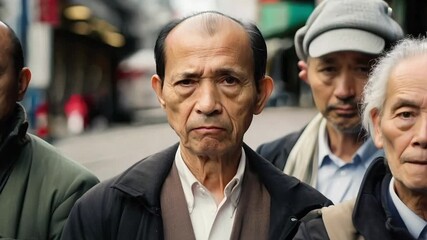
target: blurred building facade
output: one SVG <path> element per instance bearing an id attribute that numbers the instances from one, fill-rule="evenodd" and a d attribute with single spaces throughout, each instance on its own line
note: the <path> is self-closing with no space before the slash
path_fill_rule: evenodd
<path id="1" fill-rule="evenodd" d="M 276 88 L 269 105 L 312 106 L 312 101 L 309 89 L 298 78 L 297 59 L 293 46 L 293 37 L 296 30 L 303 25 L 316 4 L 322 0 L 135 0 L 0 0 L 0 18 L 14 28 L 23 43 L 27 62 L 33 73 L 29 91 L 24 102 L 34 131 L 43 137 L 55 138 L 97 127 L 108 126 L 109 122 L 132 121 L 132 112 L 138 109 L 155 107 L 157 104 L 149 83 L 149 78 L 155 69 L 152 50 L 159 29 L 171 19 L 181 17 L 198 11 L 215 10 L 223 12 L 236 18 L 248 20 L 257 23 L 267 40 L 269 52 L 268 72 L 276 80 Z M 388 0 L 394 11 L 395 18 L 403 27 L 406 33 L 417 36 L 424 35 L 427 28 L 427 2 L 414 0 Z"/>

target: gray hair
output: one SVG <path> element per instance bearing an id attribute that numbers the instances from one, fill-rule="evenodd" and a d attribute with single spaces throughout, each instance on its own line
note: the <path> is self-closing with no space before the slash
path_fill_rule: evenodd
<path id="1" fill-rule="evenodd" d="M 383 106 L 386 100 L 387 86 L 392 72 L 398 64 L 406 59 L 413 57 L 427 54 L 427 38 L 424 37 L 420 38 L 407 38 L 399 41 L 397 45 L 393 47 L 391 51 L 382 56 L 375 65 L 371 73 L 368 81 L 364 88 L 362 108 L 362 124 L 372 137 L 374 134 L 374 128 L 372 120 L 370 116 L 371 111 L 375 109 L 379 112 L 380 116 L 383 112 Z"/>

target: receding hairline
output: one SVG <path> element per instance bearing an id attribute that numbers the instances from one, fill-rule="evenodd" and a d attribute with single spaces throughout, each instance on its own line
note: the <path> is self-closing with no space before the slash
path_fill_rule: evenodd
<path id="1" fill-rule="evenodd" d="M 222 14 L 218 12 L 212 12 L 202 12 L 188 17 L 174 27 L 169 33 L 167 38 L 175 32 L 185 27 L 188 27 L 188 24 L 191 24 L 199 30 L 212 36 L 223 29 L 224 24 L 230 24 L 229 27 L 235 27 L 240 28 L 242 32 L 246 33 L 245 29 L 242 23 L 231 17 Z"/>
<path id="2" fill-rule="evenodd" d="M 7 33 L 8 38 L 7 38 L 9 42 L 9 46 L 8 46 L 9 48 L 12 47 L 13 42 L 12 41 L 13 34 L 12 30 L 9 25 L 8 25 L 5 23 L 1 21 L 0 22 L 0 31 L 4 31 L 5 33 L 6 35 Z"/>

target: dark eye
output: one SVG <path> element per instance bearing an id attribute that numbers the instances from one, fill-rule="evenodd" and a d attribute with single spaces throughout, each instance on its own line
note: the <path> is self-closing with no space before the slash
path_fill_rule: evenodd
<path id="1" fill-rule="evenodd" d="M 320 72 L 327 73 L 332 73 L 337 71 L 337 68 L 330 66 L 326 66 L 328 67 L 324 67 L 320 69 Z"/>
<path id="2" fill-rule="evenodd" d="M 179 80 L 181 81 L 177 82 L 178 85 L 185 86 L 189 86 L 193 84 L 194 82 L 193 80 L 189 79 L 185 79 L 183 80 Z"/>
<path id="3" fill-rule="evenodd" d="M 369 73 L 370 69 L 369 66 L 365 65 L 361 65 L 355 68 L 355 72 L 363 76 L 363 77 L 367 77 Z"/>
<path id="4" fill-rule="evenodd" d="M 357 71 L 362 72 L 367 74 L 368 73 L 370 68 L 367 66 L 362 66 L 357 69 L 359 70 Z"/>
<path id="5" fill-rule="evenodd" d="M 222 82 L 227 85 L 234 85 L 238 83 L 239 81 L 238 79 L 232 76 L 226 76 L 224 77 Z"/>
<path id="6" fill-rule="evenodd" d="M 413 113 L 411 112 L 402 112 L 398 114 L 399 116 L 400 117 L 404 119 L 408 119 L 412 117 L 413 117 Z"/>

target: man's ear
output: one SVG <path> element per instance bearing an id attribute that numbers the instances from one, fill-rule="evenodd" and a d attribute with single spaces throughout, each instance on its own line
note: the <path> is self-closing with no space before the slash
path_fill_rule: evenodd
<path id="1" fill-rule="evenodd" d="M 163 109 L 165 108 L 165 101 L 163 100 L 162 93 L 163 84 L 161 79 L 160 78 L 157 74 L 154 74 L 151 79 L 151 83 L 152 87 L 155 92 L 157 96 L 157 98 L 160 104 Z"/>
<path id="2" fill-rule="evenodd" d="M 274 87 L 274 83 L 273 79 L 269 76 L 264 76 L 264 78 L 260 81 L 259 86 L 258 95 L 257 99 L 256 108 L 254 112 L 254 114 L 258 114 L 261 113 L 265 106 L 268 101 L 269 97 L 270 97 Z"/>
<path id="3" fill-rule="evenodd" d="M 300 70 L 298 76 L 299 74 L 299 78 L 308 84 L 309 84 L 308 79 L 308 65 L 305 61 L 301 60 L 299 61 L 298 62 L 298 66 Z"/>
<path id="4" fill-rule="evenodd" d="M 370 117 L 372 121 L 374 129 L 373 138 L 374 144 L 375 144 L 377 148 L 383 148 L 383 138 L 381 130 L 381 115 L 378 109 L 372 109 L 370 112 Z"/>
<path id="5" fill-rule="evenodd" d="M 18 101 L 19 101 L 23 100 L 31 79 L 31 72 L 28 67 L 24 67 L 20 72 L 19 76 L 18 77 Z"/>

